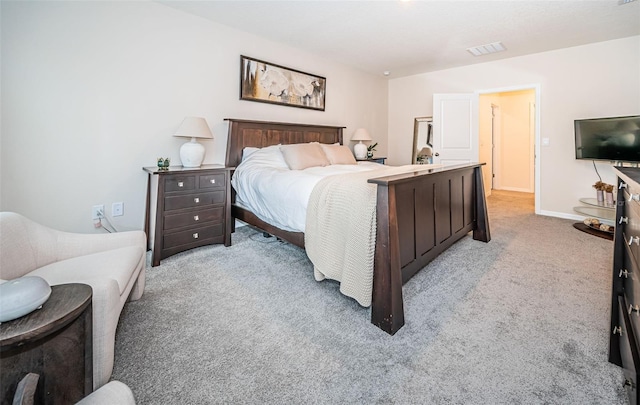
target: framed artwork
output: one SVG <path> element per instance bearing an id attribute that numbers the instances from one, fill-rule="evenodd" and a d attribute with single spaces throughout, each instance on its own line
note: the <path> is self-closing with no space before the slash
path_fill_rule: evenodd
<path id="1" fill-rule="evenodd" d="M 326 78 L 316 75 L 299 71 L 245 56 L 241 56 L 240 100 L 245 100 L 284 105 L 289 106 L 324 111 L 325 109 Z"/>

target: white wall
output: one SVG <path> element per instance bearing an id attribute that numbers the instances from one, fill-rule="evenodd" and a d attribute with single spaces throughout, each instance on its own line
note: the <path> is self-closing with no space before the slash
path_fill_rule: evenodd
<path id="1" fill-rule="evenodd" d="M 226 140 L 224 117 L 346 126 L 345 144 L 357 127 L 366 127 L 378 144 L 379 155 L 387 154 L 387 79 L 363 73 L 305 52 L 222 26 L 151 1 L 121 2 L 55 2 L 45 1 L 13 2 L 1 1 L 2 93 L 0 210 L 16 211 L 44 224 L 68 231 L 95 232 L 91 219 L 91 205 L 104 204 L 109 215 L 112 202 L 124 201 L 125 215 L 112 220 L 120 230 L 143 228 L 147 178 L 141 167 L 154 165 L 157 157 L 170 157 L 173 164 L 179 164 L 179 147 L 186 139 L 171 137 L 184 117 L 192 115 L 206 118 L 214 134 L 214 141 L 202 141 L 208 151 L 204 163 L 224 163 Z M 322 112 L 239 100 L 240 54 L 327 77 L 326 111 Z"/>
<path id="2" fill-rule="evenodd" d="M 389 164 L 403 164 L 409 162 L 412 145 L 413 117 L 431 115 L 433 93 L 468 92 L 540 84 L 540 136 L 550 140 L 550 146 L 540 148 L 540 212 L 544 214 L 571 217 L 575 217 L 572 207 L 577 205 L 580 197 L 589 197 L 595 194 L 591 186 L 598 179 L 590 161 L 579 161 L 575 160 L 573 120 L 581 118 L 615 116 L 640 114 L 640 36 L 627 38 L 446 70 L 389 80 Z M 604 182 L 612 183 L 616 180 L 608 163 L 597 163 Z"/>

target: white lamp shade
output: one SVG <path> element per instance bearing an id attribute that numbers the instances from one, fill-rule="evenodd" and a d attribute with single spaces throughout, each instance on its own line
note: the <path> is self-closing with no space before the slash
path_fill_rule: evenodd
<path id="1" fill-rule="evenodd" d="M 212 133 L 205 119 L 201 117 L 186 117 L 183 121 L 178 129 L 173 136 L 196 138 L 207 138 L 212 139 L 213 137 Z"/>
<path id="2" fill-rule="evenodd" d="M 174 135 L 180 137 L 188 137 L 192 139 L 188 142 L 184 143 L 181 147 L 180 152 L 180 157 L 183 167 L 193 168 L 196 167 L 200 167 L 205 155 L 205 148 L 197 142 L 196 138 L 214 138 L 205 119 L 201 117 L 186 117 Z"/>
<path id="3" fill-rule="evenodd" d="M 362 128 L 358 128 L 354 133 L 351 138 L 351 141 L 371 141 L 372 139 L 370 135 L 366 129 Z"/>

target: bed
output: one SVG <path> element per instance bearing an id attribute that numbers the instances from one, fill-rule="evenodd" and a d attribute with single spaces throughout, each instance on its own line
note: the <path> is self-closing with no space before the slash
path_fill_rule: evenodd
<path id="1" fill-rule="evenodd" d="M 368 179 L 368 183 L 376 185 L 375 220 L 375 245 L 373 255 L 373 284 L 371 296 L 371 323 L 393 336 L 405 323 L 402 294 L 402 285 L 427 264 L 454 243 L 472 232 L 473 239 L 485 242 L 491 241 L 481 170 L 482 164 L 473 163 L 412 171 Z M 227 167 L 235 167 L 241 164 L 244 148 L 265 148 L 275 145 L 303 144 L 313 142 L 330 145 L 343 143 L 343 127 L 234 119 L 226 119 L 229 123 L 226 159 Z M 232 200 L 231 216 L 263 231 L 303 248 L 305 247 L 305 236 L 303 232 L 286 230 L 261 219 L 257 214 Z"/>

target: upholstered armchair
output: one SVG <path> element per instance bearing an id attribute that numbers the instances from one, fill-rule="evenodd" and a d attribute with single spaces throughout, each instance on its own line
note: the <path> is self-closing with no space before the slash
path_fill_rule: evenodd
<path id="1" fill-rule="evenodd" d="M 30 220 L 16 213 L 8 212 L 0 212 L 0 279 L 9 280 L 27 275 L 43 277 L 50 285 L 70 283 L 82 283 L 90 285 L 93 291 L 92 305 L 93 317 L 93 384 L 95 389 L 107 383 L 112 373 L 113 367 L 116 329 L 120 314 L 126 301 L 140 299 L 145 286 L 146 248 L 146 234 L 142 231 L 134 231 L 106 234 L 84 234 L 64 232 L 52 229 Z"/>

